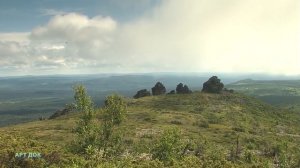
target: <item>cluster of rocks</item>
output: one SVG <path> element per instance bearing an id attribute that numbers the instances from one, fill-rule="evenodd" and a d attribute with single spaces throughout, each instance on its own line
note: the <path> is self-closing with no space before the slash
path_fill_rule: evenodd
<path id="1" fill-rule="evenodd" d="M 152 95 L 155 95 L 153 96 L 157 95 L 161 95 L 166 93 L 166 89 L 164 85 L 160 82 L 157 82 L 155 86 L 153 87 L 152 88 Z"/>
<path id="2" fill-rule="evenodd" d="M 181 83 L 177 85 L 176 89 L 176 93 L 179 94 L 185 94 L 192 93 L 192 92 L 188 87 L 187 85 L 184 85 Z"/>
<path id="3" fill-rule="evenodd" d="M 147 89 L 141 89 L 143 90 L 139 90 L 136 94 L 135 96 L 134 94 L 134 97 L 135 99 L 148 96 L 151 96 L 150 90 L 149 92 Z"/>
<path id="4" fill-rule="evenodd" d="M 157 82 L 154 87 L 151 88 L 152 94 L 152 95 L 156 96 L 157 95 L 161 95 L 166 93 L 166 89 L 164 85 L 160 82 Z M 151 96 L 150 90 L 149 92 L 147 89 L 143 89 L 138 91 L 137 92 L 133 97 L 135 98 L 135 99 L 148 96 Z"/>
<path id="5" fill-rule="evenodd" d="M 217 76 L 212 76 L 209 80 L 204 83 L 203 84 L 202 92 L 211 93 L 216 93 L 218 94 L 222 92 L 230 93 L 234 93 L 234 90 L 230 89 L 224 88 L 224 84 L 221 81 Z M 193 92 L 187 87 L 189 86 L 182 84 L 184 83 L 179 83 L 176 88 L 176 90 L 172 90 L 167 94 L 188 94 Z M 49 117 L 49 119 L 54 119 L 60 116 L 65 115 L 74 111 L 74 106 L 72 105 L 67 105 L 64 109 L 56 111 L 54 114 Z M 157 82 L 154 87 L 151 88 L 152 94 L 153 96 L 166 94 L 166 88 L 161 82 Z M 137 99 L 142 97 L 151 96 L 151 92 L 146 89 L 142 89 L 137 92 L 133 97 Z M 45 118 L 40 116 L 40 120 L 45 120 Z M 106 106 L 108 102 L 105 101 Z"/>
<path id="6" fill-rule="evenodd" d="M 203 84 L 202 92 L 210 93 L 214 93 L 218 94 L 222 92 L 232 93 L 235 91 L 233 90 L 224 88 L 224 84 L 221 81 L 217 76 L 212 76 L 209 80 L 204 83 Z M 179 83 L 176 88 L 176 90 L 172 90 L 168 93 L 167 94 L 187 94 L 192 93 L 192 92 L 187 85 L 182 84 L 184 83 Z M 152 94 L 153 96 L 166 94 L 166 88 L 165 87 L 161 82 L 157 82 L 154 87 L 151 88 Z M 138 98 L 149 96 L 151 96 L 151 92 L 146 89 L 141 89 L 143 90 L 139 90 L 133 97 L 137 99 Z"/>
<path id="7" fill-rule="evenodd" d="M 166 88 L 161 82 L 157 82 L 154 87 L 151 88 L 152 94 L 154 96 L 158 95 L 162 95 L 166 94 Z M 185 94 L 192 93 L 192 92 L 188 87 L 187 85 L 183 85 L 182 83 L 179 83 L 176 88 L 176 92 L 175 90 L 171 90 L 168 94 Z M 146 89 L 142 89 L 142 90 L 137 91 L 137 93 L 133 96 L 135 99 L 148 96 L 151 96 L 151 92 Z"/>
<path id="8" fill-rule="evenodd" d="M 221 81 L 217 76 L 212 76 L 210 79 L 203 84 L 202 92 L 213 93 L 221 93 L 222 89 L 223 91 L 224 85 Z"/>

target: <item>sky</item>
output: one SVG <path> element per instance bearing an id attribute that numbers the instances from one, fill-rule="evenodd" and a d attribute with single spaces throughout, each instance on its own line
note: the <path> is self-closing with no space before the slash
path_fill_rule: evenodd
<path id="1" fill-rule="evenodd" d="M 260 73 L 276 75 L 300 75 L 300 0 L 183 0 L 53 0 L 12 0 L 8 1 L 0 0 L 0 76 L 31 75 L 64 74 L 117 73 L 172 72 L 205 72 L 228 73 Z"/>

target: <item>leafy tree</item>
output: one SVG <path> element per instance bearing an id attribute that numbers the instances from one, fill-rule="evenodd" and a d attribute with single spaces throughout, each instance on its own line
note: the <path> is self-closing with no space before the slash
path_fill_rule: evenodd
<path id="1" fill-rule="evenodd" d="M 183 144 L 181 139 L 180 137 L 180 133 L 178 129 L 172 128 L 174 129 L 169 129 L 164 131 L 158 142 L 156 143 L 157 145 L 153 148 L 151 152 L 153 156 L 154 159 L 158 159 L 166 164 L 167 164 L 173 161 L 174 160 L 179 159 L 181 156 L 183 148 Z"/>
<path id="2" fill-rule="evenodd" d="M 73 88 L 74 92 L 74 97 L 75 101 L 74 103 L 76 110 L 82 113 L 80 119 L 77 123 L 77 125 L 74 131 L 77 135 L 77 149 L 79 153 L 81 153 L 88 154 L 87 149 L 91 147 L 92 146 L 96 146 L 97 140 L 97 129 L 95 121 L 95 117 L 94 112 L 95 114 L 94 104 L 91 99 L 87 94 L 85 87 L 82 85 L 78 85 Z"/>
<path id="3" fill-rule="evenodd" d="M 126 112 L 126 104 L 123 98 L 120 96 L 116 94 L 114 94 L 112 95 L 107 97 L 105 101 L 104 112 L 104 118 L 106 122 L 110 122 L 108 123 L 114 125 L 119 125 L 122 121 L 124 119 L 124 115 Z"/>
<path id="4" fill-rule="evenodd" d="M 73 87 L 75 103 L 74 104 L 76 109 L 81 112 L 90 113 L 94 111 L 94 106 L 91 97 L 89 96 L 88 95 L 84 86 L 82 85 L 77 85 Z"/>
<path id="5" fill-rule="evenodd" d="M 122 150 L 121 141 L 122 143 L 122 137 L 120 132 L 116 132 L 116 126 L 119 126 L 124 119 L 124 116 L 126 112 L 127 108 L 127 107 L 126 103 L 122 97 L 116 94 L 107 97 L 105 101 L 105 105 L 103 109 L 103 117 L 101 133 L 101 147 L 103 148 L 105 157 L 106 156 L 110 156 L 119 154 Z"/>
<path id="6" fill-rule="evenodd" d="M 78 85 L 74 87 L 74 98 L 75 100 L 74 105 L 78 111 L 82 113 L 80 118 L 75 129 L 75 133 L 77 134 L 76 152 L 84 154 L 86 158 L 96 160 L 102 157 L 110 157 L 115 155 L 120 154 L 121 150 L 122 138 L 121 133 L 117 131 L 116 126 L 120 125 L 124 118 L 124 115 L 126 111 L 126 104 L 124 100 L 121 96 L 114 94 L 106 98 L 105 102 L 105 106 L 101 109 L 102 113 L 101 120 L 101 126 L 98 126 L 98 118 L 96 118 L 96 111 L 94 107 L 94 104 L 91 99 L 87 94 L 86 90 L 83 85 Z"/>

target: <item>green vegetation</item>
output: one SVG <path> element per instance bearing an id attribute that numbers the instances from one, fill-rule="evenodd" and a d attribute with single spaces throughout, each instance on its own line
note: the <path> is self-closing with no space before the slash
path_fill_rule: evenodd
<path id="1" fill-rule="evenodd" d="M 171 130 L 165 130 L 161 136 L 157 141 L 155 144 L 156 144 L 153 148 L 151 152 L 153 156 L 153 159 L 157 159 L 164 162 L 165 164 L 169 164 L 169 162 L 178 160 L 180 158 L 184 151 L 182 145 L 180 134 L 178 130 L 174 129 L 169 129 Z"/>
<path id="2" fill-rule="evenodd" d="M 122 121 L 126 112 L 126 104 L 123 99 L 123 98 L 115 94 L 107 97 L 105 101 L 105 106 L 101 110 L 97 112 L 90 97 L 87 95 L 86 90 L 81 84 L 73 88 L 75 93 L 74 97 L 75 101 L 75 106 L 79 112 L 83 113 L 80 117 L 80 119 L 76 126 L 75 133 L 78 135 L 72 147 L 73 152 L 80 154 L 87 159 L 92 159 L 96 161 L 100 160 L 95 158 L 102 158 L 112 157 L 122 153 L 122 149 L 121 143 L 122 137 L 115 131 L 117 131 L 116 127 L 121 124 Z M 96 119 L 96 114 L 101 117 L 100 121 L 97 117 Z"/>
<path id="3" fill-rule="evenodd" d="M 74 97 L 75 101 L 75 106 L 78 111 L 82 113 L 83 113 L 80 117 L 80 118 L 74 131 L 77 135 L 76 142 L 73 149 L 75 149 L 76 153 L 87 153 L 87 149 L 95 145 L 98 139 L 97 138 L 97 126 L 95 122 L 95 112 L 91 98 L 87 95 L 86 90 L 82 85 L 79 85 L 74 87 L 74 91 L 75 93 Z"/>
<path id="4" fill-rule="evenodd" d="M 8 127 L 0 128 L 0 167 L 120 167 L 198 167 L 287 167 L 296 168 L 300 166 L 300 130 L 299 126 L 300 120 L 300 114 L 286 109 L 280 109 L 264 103 L 254 98 L 248 97 L 238 93 L 231 93 L 213 94 L 198 92 L 187 94 L 176 94 L 144 97 L 139 99 L 127 99 L 117 95 L 108 96 L 102 108 L 95 107 L 83 86 L 77 86 L 74 90 L 75 105 L 78 109 L 78 113 L 73 113 L 50 120 L 37 121 Z M 36 152 L 41 153 L 41 158 L 18 158 L 14 155 L 20 152 Z"/>
<path id="5" fill-rule="evenodd" d="M 105 101 L 105 105 L 103 109 L 102 120 L 102 127 L 100 141 L 101 141 L 100 150 L 102 149 L 103 151 L 103 157 L 112 157 L 120 155 L 123 151 L 122 150 L 122 138 L 121 133 L 116 132 L 118 131 L 117 127 L 121 124 L 124 119 L 124 116 L 126 112 L 126 104 L 123 99 L 123 98 L 115 94 L 112 95 L 107 97 Z"/>
<path id="6" fill-rule="evenodd" d="M 272 80 L 257 80 L 245 79 L 247 80 L 243 80 L 227 85 L 226 87 L 233 89 L 237 91 L 248 95 L 253 96 L 266 102 L 276 106 L 281 107 L 287 108 L 293 110 L 300 110 L 300 81 L 298 80 L 280 80 L 276 81 Z"/>
<path id="7" fill-rule="evenodd" d="M 47 118 L 52 114 L 63 107 L 68 103 L 72 102 L 73 97 L 72 88 L 70 87 L 79 83 L 84 84 L 89 91 L 89 95 L 93 98 L 96 106 L 103 105 L 106 96 L 116 92 L 125 96 L 130 97 L 134 95 L 138 89 L 145 87 L 145 88 L 149 88 L 153 86 L 153 82 L 163 78 L 165 79 L 167 88 L 175 87 L 178 81 L 185 81 L 194 89 L 199 89 L 201 84 L 206 78 L 193 75 L 182 76 L 170 75 L 154 75 L 156 74 L 126 75 L 99 74 L 95 75 L 74 75 L 32 76 L 6 77 L 0 78 L 0 127 L 37 120 L 41 117 Z"/>

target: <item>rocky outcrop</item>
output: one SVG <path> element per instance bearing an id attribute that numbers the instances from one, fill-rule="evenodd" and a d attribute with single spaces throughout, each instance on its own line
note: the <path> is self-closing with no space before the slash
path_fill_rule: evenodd
<path id="1" fill-rule="evenodd" d="M 235 90 L 231 89 L 224 88 L 224 92 L 234 93 L 234 91 Z"/>
<path id="2" fill-rule="evenodd" d="M 221 93 L 222 89 L 223 91 L 224 86 L 223 82 L 222 84 L 221 82 L 220 78 L 219 80 L 217 76 L 212 76 L 209 80 L 204 83 L 203 86 L 202 92 L 213 93 Z"/>
<path id="3" fill-rule="evenodd" d="M 139 90 L 136 94 L 135 96 L 134 94 L 134 98 L 137 99 L 143 97 L 149 96 L 152 94 L 148 91 L 146 90 L 148 89 L 141 89 L 143 90 Z"/>
<path id="4" fill-rule="evenodd" d="M 184 85 L 181 83 L 177 85 L 176 89 L 176 93 L 179 94 L 185 94 L 192 93 L 192 92 L 188 87 L 187 85 Z"/>
<path id="5" fill-rule="evenodd" d="M 171 90 L 168 94 L 175 94 L 176 93 L 175 90 Z"/>
<path id="6" fill-rule="evenodd" d="M 56 111 L 56 112 L 49 117 L 49 119 L 54 119 L 63 115 L 69 114 L 70 113 L 74 111 L 74 107 L 70 106 L 67 106 L 67 107 L 61 110 Z"/>
<path id="7" fill-rule="evenodd" d="M 153 96 L 157 95 L 161 95 L 166 93 L 166 89 L 164 85 L 160 82 L 155 83 L 157 84 L 152 88 L 152 94 Z"/>

